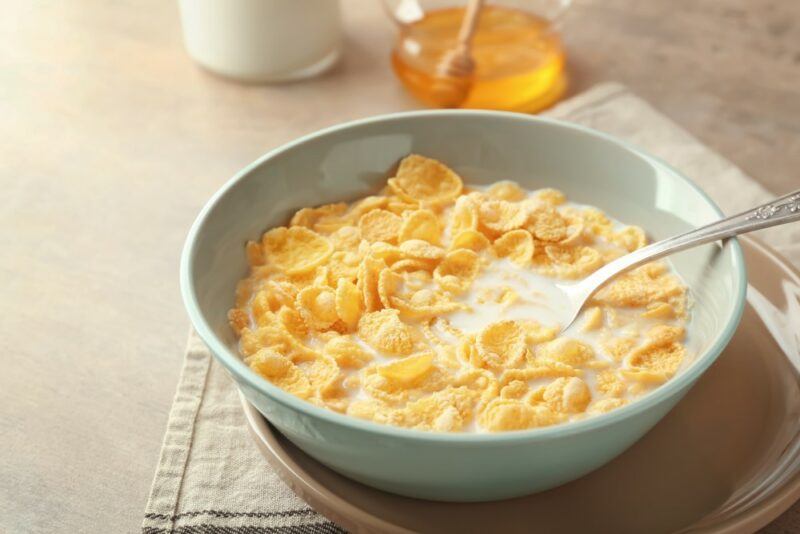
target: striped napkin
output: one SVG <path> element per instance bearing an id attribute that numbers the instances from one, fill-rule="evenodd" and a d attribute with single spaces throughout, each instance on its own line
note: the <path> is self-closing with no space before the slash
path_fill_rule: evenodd
<path id="1" fill-rule="evenodd" d="M 285 485 L 260 454 L 249 436 L 235 385 L 193 331 L 189 339 L 184 365 L 171 412 L 142 527 L 143 533 L 253 534 L 270 533 L 326 534 L 344 532 L 341 528 L 314 511 Z M 601 130 L 630 141 L 671 163 L 696 181 L 728 214 L 741 211 L 774 196 L 619 84 L 603 84 L 562 103 L 546 114 Z M 799 265 L 800 261 L 800 227 L 794 226 L 764 231 L 759 235 Z M 800 505 L 793 508 L 765 532 L 795 531 L 791 525 L 800 526 Z"/>

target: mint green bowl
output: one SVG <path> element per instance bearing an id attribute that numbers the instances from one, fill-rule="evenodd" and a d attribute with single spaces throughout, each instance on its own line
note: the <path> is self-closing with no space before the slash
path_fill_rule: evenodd
<path id="1" fill-rule="evenodd" d="M 284 224 L 296 208 L 356 198 L 382 187 L 388 169 L 411 151 L 447 162 L 470 184 L 484 184 L 509 178 L 528 188 L 553 187 L 563 190 L 572 201 L 595 205 L 622 221 L 644 227 L 653 239 L 660 239 L 718 219 L 722 213 L 696 185 L 663 162 L 605 134 L 567 123 L 511 113 L 472 111 L 427 111 L 387 115 L 353 122 L 311 134 L 268 153 L 236 175 L 211 198 L 191 228 L 183 252 L 180 271 L 182 295 L 193 326 L 248 399 L 284 435 L 311 456 L 344 475 L 376 488 L 412 497 L 450 501 L 477 501 L 503 499 L 548 489 L 584 475 L 613 459 L 645 434 L 682 398 L 728 343 L 742 314 L 746 284 L 745 268 L 739 242 L 730 239 L 724 246 L 708 245 L 673 256 L 672 263 L 690 287 L 693 305 L 687 345 L 695 354 L 693 362 L 667 383 L 635 402 L 610 413 L 559 426 L 494 434 L 449 434 L 424 432 L 375 424 L 316 407 L 282 391 L 251 371 L 237 355 L 236 339 L 227 322 L 226 311 L 232 307 L 236 282 L 248 273 L 243 244 L 271 227 Z"/>

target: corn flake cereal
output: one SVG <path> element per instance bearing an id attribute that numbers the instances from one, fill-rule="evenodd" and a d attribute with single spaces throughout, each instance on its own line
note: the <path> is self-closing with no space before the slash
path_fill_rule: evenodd
<path id="1" fill-rule="evenodd" d="M 485 235 L 474 230 L 463 230 L 454 237 L 450 247 L 452 249 L 468 249 L 477 252 L 487 249 L 492 245 Z"/>
<path id="2" fill-rule="evenodd" d="M 589 362 L 594 356 L 594 350 L 587 344 L 577 340 L 565 337 L 560 337 L 539 346 L 538 351 L 539 356 L 547 360 L 562 363 L 574 367 L 579 367 Z"/>
<path id="3" fill-rule="evenodd" d="M 428 209 L 419 209 L 407 214 L 402 224 L 399 235 L 399 239 L 401 242 L 413 239 L 423 240 L 435 245 L 439 243 L 440 237 L 442 232 L 441 223 L 437 215 Z"/>
<path id="4" fill-rule="evenodd" d="M 493 244 L 494 250 L 498 257 L 502 258 L 506 257 L 523 267 L 527 266 L 530 264 L 534 251 L 534 240 L 530 233 L 525 230 L 520 229 L 507 232 L 497 239 Z"/>
<path id="5" fill-rule="evenodd" d="M 502 181 L 486 187 L 465 187 L 461 177 L 441 162 L 414 154 L 403 159 L 384 190 L 351 203 L 340 202 L 298 209 L 286 226 L 274 228 L 246 244 L 243 253 L 251 273 L 238 284 L 228 318 L 247 366 L 272 384 L 307 401 L 347 415 L 380 423 L 437 432 L 497 432 L 538 428 L 602 414 L 618 408 L 653 390 L 679 372 L 692 359 L 686 345 L 687 289 L 664 262 L 648 263 L 615 279 L 597 292 L 572 329 L 563 334 L 550 298 L 554 283 L 581 279 L 608 262 L 648 244 L 642 228 L 621 225 L 596 208 L 573 204 L 556 188 L 527 191 L 514 182 Z"/>
<path id="6" fill-rule="evenodd" d="M 343 251 L 352 251 L 357 249 L 361 241 L 361 234 L 359 228 L 351 225 L 339 227 L 337 230 L 330 234 L 329 239 L 336 250 Z"/>
<path id="7" fill-rule="evenodd" d="M 370 362 L 374 359 L 372 355 L 360 345 L 350 336 L 344 335 L 334 337 L 325 344 L 323 352 L 326 355 L 332 357 L 337 364 L 343 368 L 361 368 Z"/>
<path id="8" fill-rule="evenodd" d="M 478 255 L 470 249 L 458 249 L 448 253 L 439 264 L 434 271 L 434 278 L 444 290 L 455 292 L 461 292 L 467 290 L 472 282 L 478 274 L 480 267 L 480 261 Z"/>
<path id="9" fill-rule="evenodd" d="M 488 325 L 480 334 L 477 339 L 478 347 L 485 361 L 490 365 L 500 367 L 516 367 L 523 359 L 527 348 L 526 344 L 525 333 L 518 323 L 514 321 L 502 321 Z"/>
<path id="10" fill-rule="evenodd" d="M 378 351 L 392 355 L 406 355 L 411 353 L 414 345 L 410 327 L 399 319 L 399 312 L 393 308 L 369 313 L 362 316 L 358 324 L 358 335 L 367 343 Z"/>
<path id="11" fill-rule="evenodd" d="M 479 417 L 479 424 L 490 431 L 501 431 L 518 430 L 548 426 L 555 424 L 563 420 L 563 416 L 552 411 L 547 406 L 534 406 L 518 400 L 497 398 L 490 402 Z"/>
<path id="12" fill-rule="evenodd" d="M 559 242 L 565 239 L 568 234 L 568 225 L 566 220 L 553 208 L 539 209 L 532 215 L 529 228 L 534 237 L 538 240 L 546 242 Z"/>
<path id="13" fill-rule="evenodd" d="M 359 268 L 357 286 L 362 295 L 364 308 L 368 311 L 375 311 L 382 308 L 378 287 L 380 272 L 387 267 L 386 262 L 375 258 L 370 255 L 363 259 Z"/>
<path id="14" fill-rule="evenodd" d="M 361 234 L 363 238 L 371 242 L 376 242 L 381 241 L 389 243 L 393 243 L 397 242 L 403 222 L 401 217 L 389 211 L 381 209 L 377 209 L 368 212 L 361 216 L 358 223 Z"/>
<path id="15" fill-rule="evenodd" d="M 501 181 L 495 183 L 486 189 L 486 195 L 494 199 L 515 202 L 523 200 L 527 197 L 527 193 L 515 183 L 510 181 Z"/>
<path id="16" fill-rule="evenodd" d="M 603 326 L 603 311 L 598 307 L 593 307 L 586 310 L 584 314 L 585 318 L 581 327 L 583 332 L 595 331 Z"/>
<path id="17" fill-rule="evenodd" d="M 392 308 L 391 297 L 395 295 L 403 282 L 403 277 L 396 272 L 388 268 L 385 268 L 380 272 L 378 280 L 378 292 L 381 303 L 385 308 Z"/>
<path id="18" fill-rule="evenodd" d="M 321 331 L 327 329 L 336 322 L 339 318 L 336 308 L 336 295 L 333 289 L 327 286 L 311 286 L 304 289 L 299 292 L 296 299 L 296 307 L 305 321 L 312 329 Z"/>
<path id="19" fill-rule="evenodd" d="M 566 197 L 562 192 L 551 188 L 546 188 L 536 191 L 533 195 L 533 199 L 543 204 L 551 206 L 557 206 L 566 202 Z"/>
<path id="20" fill-rule="evenodd" d="M 279 227 L 265 233 L 262 241 L 264 253 L 269 262 L 290 275 L 305 273 L 312 270 L 325 261 L 333 251 L 333 247 L 327 239 L 313 231 L 301 226 L 294 226 L 289 228 Z"/>
<path id="21" fill-rule="evenodd" d="M 435 160 L 416 155 L 410 155 L 402 160 L 395 177 L 388 180 L 389 187 L 400 197 L 407 201 L 435 205 L 446 204 L 454 201 L 462 191 L 463 184 L 461 178 L 445 165 Z"/>
<path id="22" fill-rule="evenodd" d="M 277 314 L 277 319 L 288 332 L 297 337 L 301 338 L 306 336 L 309 332 L 308 324 L 300 312 L 295 309 L 288 307 L 282 307 Z"/>
<path id="23" fill-rule="evenodd" d="M 426 241 L 418 239 L 410 239 L 400 244 L 400 251 L 408 257 L 413 259 L 434 260 L 438 260 L 445 256 L 445 250 Z"/>
<path id="24" fill-rule="evenodd" d="M 361 293 L 350 280 L 340 279 L 337 286 L 335 300 L 336 313 L 347 326 L 351 329 L 355 328 L 364 309 L 364 306 Z"/>
<path id="25" fill-rule="evenodd" d="M 228 311 L 228 319 L 231 326 L 237 335 L 241 335 L 243 330 L 250 325 L 250 317 L 243 309 L 235 308 Z"/>
<path id="26" fill-rule="evenodd" d="M 299 369 L 296 365 L 276 351 L 264 348 L 260 350 L 248 359 L 248 365 L 257 373 L 279 387 L 301 398 L 307 398 L 314 394 L 309 380 Z"/>
<path id="27" fill-rule="evenodd" d="M 464 231 L 473 230 L 477 229 L 478 225 L 478 213 L 477 206 L 474 200 L 467 196 L 461 196 L 456 200 L 450 219 L 450 231 L 451 235 L 456 235 Z"/>
<path id="28" fill-rule="evenodd" d="M 419 289 L 408 298 L 393 297 L 390 299 L 392 304 L 404 317 L 420 319 L 434 317 L 451 312 L 460 308 L 460 304 L 452 301 L 447 294 L 436 292 L 430 289 Z"/>
<path id="29" fill-rule="evenodd" d="M 412 355 L 385 365 L 378 367 L 378 373 L 389 381 L 402 385 L 404 387 L 409 387 L 424 377 L 433 368 L 433 359 L 434 355 L 431 351 L 423 354 Z"/>
<path id="30" fill-rule="evenodd" d="M 591 392 L 588 386 L 581 378 L 575 377 L 558 378 L 546 386 L 543 392 L 543 399 L 550 409 L 557 413 L 581 413 L 585 411 L 591 400 Z"/>
<path id="31" fill-rule="evenodd" d="M 478 209 L 479 221 L 480 225 L 485 231 L 491 235 L 498 235 L 521 227 L 527 222 L 528 214 L 522 205 L 518 203 L 509 202 L 504 200 L 488 200 L 479 204 Z"/>
<path id="32" fill-rule="evenodd" d="M 347 210 L 348 206 L 344 203 L 337 203 L 322 206 L 315 208 L 304 208 L 295 213 L 290 222 L 290 226 L 303 226 L 318 232 L 332 232 L 348 223 L 342 216 Z"/>

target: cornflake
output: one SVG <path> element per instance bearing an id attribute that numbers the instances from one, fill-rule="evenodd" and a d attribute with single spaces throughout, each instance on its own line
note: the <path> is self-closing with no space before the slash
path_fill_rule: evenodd
<path id="1" fill-rule="evenodd" d="M 409 298 L 391 297 L 390 300 L 393 307 L 400 311 L 403 316 L 412 319 L 422 319 L 439 316 L 456 310 L 462 307 L 460 304 L 453 301 L 445 294 L 428 289 L 421 289 L 414 292 Z"/>
<path id="2" fill-rule="evenodd" d="M 260 375 L 282 389 L 299 397 L 306 398 L 312 395 L 313 391 L 309 380 L 290 360 L 274 350 L 262 349 L 248 359 L 248 365 Z"/>
<path id="3" fill-rule="evenodd" d="M 540 241 L 556 243 L 564 240 L 568 234 L 568 225 L 566 220 L 553 208 L 547 208 L 535 211 L 532 215 L 529 229 L 535 238 Z"/>
<path id="4" fill-rule="evenodd" d="M 265 233 L 262 241 L 265 257 L 273 264 L 290 275 L 306 273 L 324 262 L 333 253 L 333 247 L 327 239 L 311 230 L 300 226 L 294 226 L 290 228 L 282 227 L 276 228 Z"/>
<path id="5" fill-rule="evenodd" d="M 337 203 L 322 206 L 315 208 L 304 208 L 295 213 L 290 222 L 290 226 L 303 226 L 318 232 L 332 232 L 347 224 L 347 220 L 342 217 L 347 210 L 348 206 L 344 203 Z"/>
<path id="6" fill-rule="evenodd" d="M 478 348 L 486 362 L 492 367 L 502 367 L 507 368 L 517 366 L 523 359 L 526 351 L 525 334 L 522 328 L 514 321 L 501 321 L 487 326 L 480 334 L 477 340 Z"/>
<path id="7" fill-rule="evenodd" d="M 428 242 L 418 239 L 412 239 L 403 242 L 400 246 L 400 251 L 406 256 L 413 259 L 434 260 L 441 259 L 445 254 L 445 250 Z"/>
<path id="8" fill-rule="evenodd" d="M 388 266 L 385 261 L 377 259 L 370 255 L 364 258 L 359 269 L 357 287 L 361 292 L 364 306 L 367 311 L 375 311 L 382 308 L 378 287 L 380 272 Z"/>
<path id="9" fill-rule="evenodd" d="M 498 257 L 510 259 L 522 267 L 527 267 L 530 263 L 534 253 L 534 240 L 530 233 L 525 230 L 519 229 L 507 232 L 497 239 L 494 243 L 494 250 Z"/>
<path id="10" fill-rule="evenodd" d="M 535 200 L 543 204 L 551 206 L 557 206 L 566 202 L 566 197 L 562 192 L 551 188 L 545 188 L 537 191 L 533 196 Z"/>
<path id="11" fill-rule="evenodd" d="M 482 234 L 474 230 L 463 230 L 454 237 L 450 247 L 452 249 L 468 249 L 476 252 L 480 252 L 490 247 L 491 245 L 490 241 Z"/>
<path id="12" fill-rule="evenodd" d="M 409 356 L 386 365 L 378 367 L 379 374 L 388 380 L 406 387 L 410 387 L 424 377 L 433 367 L 434 352 L 425 353 Z"/>
<path id="13" fill-rule="evenodd" d="M 323 353 L 328 356 L 332 357 L 337 364 L 343 368 L 361 368 L 373 360 L 373 356 L 365 350 L 354 340 L 349 336 L 336 336 L 325 344 Z"/>
<path id="14" fill-rule="evenodd" d="M 522 227 L 527 220 L 528 214 L 520 204 L 501 200 L 489 200 L 479 204 L 478 208 L 479 222 L 482 228 L 492 235 L 498 235 Z"/>
<path id="15" fill-rule="evenodd" d="M 358 335 L 366 342 L 377 350 L 392 355 L 406 355 L 411 353 L 414 345 L 410 327 L 399 319 L 398 311 L 393 309 L 387 309 L 376 312 L 371 312 L 362 316 L 358 324 Z"/>
<path id="16" fill-rule="evenodd" d="M 354 284 L 348 280 L 340 279 L 337 286 L 335 298 L 336 313 L 341 319 L 350 329 L 354 329 L 358 323 L 364 308 L 362 296 Z"/>
<path id="17" fill-rule="evenodd" d="M 388 180 L 389 187 L 400 197 L 407 201 L 433 205 L 446 204 L 455 201 L 456 197 L 461 193 L 463 185 L 461 178 L 450 169 L 441 163 L 435 160 L 416 155 L 410 155 L 402 160 L 395 177 Z"/>
<path id="18" fill-rule="evenodd" d="M 524 200 L 527 196 L 526 192 L 515 183 L 510 181 L 500 181 L 487 188 L 486 195 L 494 199 L 515 202 Z"/>
<path id="19" fill-rule="evenodd" d="M 589 387 L 581 378 L 575 377 L 559 378 L 550 383 L 543 391 L 543 400 L 552 411 L 559 413 L 580 413 L 585 411 L 591 401 L 591 393 Z"/>
<path id="20" fill-rule="evenodd" d="M 380 272 L 378 280 L 378 292 L 381 303 L 385 308 L 391 308 L 392 306 L 391 299 L 398 291 L 403 282 L 403 277 L 387 267 Z"/>
<path id="21" fill-rule="evenodd" d="M 381 209 L 377 209 L 368 212 L 361 216 L 359 220 L 359 229 L 362 237 L 371 242 L 383 241 L 390 243 L 396 243 L 403 223 L 402 218 L 395 214 L 389 211 Z"/>
<path id="22" fill-rule="evenodd" d="M 666 382 L 692 360 L 685 345 L 687 310 L 686 288 L 664 262 L 649 263 L 620 276 L 599 290 L 568 334 L 560 334 L 560 324 L 534 320 L 537 306 L 548 307 L 546 284 L 581 279 L 608 262 L 648 244 L 642 228 L 621 225 L 596 208 L 571 204 L 556 188 L 527 191 L 512 181 L 499 181 L 487 187 L 465 187 L 462 178 L 443 163 L 417 154 L 402 159 L 383 191 L 351 202 L 299 208 L 287 223 L 245 243 L 243 254 L 251 273 L 237 284 L 228 320 L 239 341 L 239 353 L 254 372 L 281 389 L 318 406 L 374 422 L 436 432 L 496 432 L 531 429 L 595 416 L 621 407 Z"/>
<path id="23" fill-rule="evenodd" d="M 478 225 L 478 213 L 477 206 L 474 200 L 466 195 L 458 198 L 453 209 L 450 222 L 450 231 L 451 235 L 456 235 L 462 232 L 477 229 Z"/>
<path id="24" fill-rule="evenodd" d="M 479 418 L 480 425 L 490 431 L 500 431 L 519 430 L 547 426 L 563 421 L 563 417 L 544 406 L 535 406 L 516 400 L 498 398 L 490 402 Z"/>
<path id="25" fill-rule="evenodd" d="M 456 293 L 466 291 L 477 276 L 480 269 L 479 257 L 476 253 L 468 249 L 458 249 L 448 253 L 434 271 L 434 278 L 443 289 Z"/>
<path id="26" fill-rule="evenodd" d="M 399 240 L 402 242 L 414 239 L 423 240 L 435 245 L 439 243 L 442 231 L 441 224 L 437 215 L 431 211 L 426 209 L 419 209 L 407 214 L 402 224 L 399 235 Z"/>
<path id="27" fill-rule="evenodd" d="M 589 345 L 577 340 L 564 337 L 560 337 L 552 341 L 540 345 L 538 351 L 539 356 L 547 360 L 562 363 L 571 366 L 576 367 L 584 365 L 590 361 L 594 355 L 594 351 Z"/>

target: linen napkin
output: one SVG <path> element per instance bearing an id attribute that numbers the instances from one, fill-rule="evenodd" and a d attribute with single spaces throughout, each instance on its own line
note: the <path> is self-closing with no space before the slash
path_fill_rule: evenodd
<path id="1" fill-rule="evenodd" d="M 184 364 L 169 420 L 142 527 L 144 534 L 169 533 L 239 534 L 272 533 L 324 534 L 343 532 L 341 528 L 317 513 L 291 492 L 262 457 L 248 434 L 236 387 L 196 334 L 191 332 Z M 559 105 L 545 114 L 604 131 L 634 143 L 667 161 L 693 179 L 729 214 L 741 211 L 774 196 L 727 161 L 706 147 L 622 86 L 610 83 L 598 86 Z M 800 265 L 800 226 L 795 225 L 761 232 L 760 237 Z M 800 525 L 800 505 L 796 505 L 768 531 L 791 531 L 791 525 Z"/>

